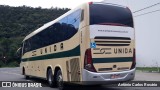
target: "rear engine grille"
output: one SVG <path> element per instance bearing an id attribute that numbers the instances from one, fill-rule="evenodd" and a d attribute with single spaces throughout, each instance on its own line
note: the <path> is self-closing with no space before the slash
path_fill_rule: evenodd
<path id="1" fill-rule="evenodd" d="M 94 40 L 96 44 L 96 45 L 101 46 L 129 46 L 131 42 L 131 39 L 126 37 L 95 37 Z"/>

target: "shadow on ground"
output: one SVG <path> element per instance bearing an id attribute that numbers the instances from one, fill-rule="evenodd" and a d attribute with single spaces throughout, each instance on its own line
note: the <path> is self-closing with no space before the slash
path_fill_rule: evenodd
<path id="1" fill-rule="evenodd" d="M 70 84 L 65 86 L 67 87 L 64 89 L 69 90 L 120 90 L 117 88 L 108 87 L 101 85 L 88 85 L 90 86 L 86 85 L 80 85 L 74 84 Z M 27 80 L 30 80 L 32 82 L 40 83 L 44 86 L 42 87 L 49 87 L 48 82 L 47 84 L 47 80 L 37 78 L 33 77 L 29 77 L 31 78 Z M 53 88 L 58 89 L 56 87 Z M 51 88 L 51 87 L 50 86 L 50 88 Z"/>

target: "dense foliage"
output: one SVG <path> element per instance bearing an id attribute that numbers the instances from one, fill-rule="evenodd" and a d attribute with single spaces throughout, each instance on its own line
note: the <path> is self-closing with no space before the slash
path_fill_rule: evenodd
<path id="1" fill-rule="evenodd" d="M 35 8 L 23 6 L 19 7 L 12 7 L 8 6 L 0 5 L 0 67 L 6 65 L 6 64 L 10 64 L 14 63 L 16 65 L 15 63 L 17 62 L 17 64 L 20 60 L 17 59 L 16 55 L 15 55 L 18 48 L 19 48 L 24 37 L 33 31 L 41 26 L 42 26 L 46 23 L 55 19 L 63 14 L 69 10 L 68 8 L 58 8 L 42 9 L 41 7 Z"/>

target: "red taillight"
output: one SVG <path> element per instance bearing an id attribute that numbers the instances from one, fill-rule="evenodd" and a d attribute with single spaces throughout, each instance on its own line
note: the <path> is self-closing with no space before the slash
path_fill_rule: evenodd
<path id="1" fill-rule="evenodd" d="M 86 60 L 87 58 L 87 63 L 90 64 L 92 63 L 92 60 L 91 49 L 88 49 L 86 52 L 86 58 L 87 56 Z"/>
<path id="2" fill-rule="evenodd" d="M 85 53 L 84 62 L 84 68 L 89 71 L 96 72 L 95 68 L 94 68 L 92 60 L 91 49 L 87 49 Z"/>
<path id="3" fill-rule="evenodd" d="M 134 69 L 136 66 L 136 52 L 134 48 L 133 55 L 133 59 L 131 69 Z"/>
<path id="4" fill-rule="evenodd" d="M 88 2 L 89 5 L 93 4 L 93 2 Z"/>

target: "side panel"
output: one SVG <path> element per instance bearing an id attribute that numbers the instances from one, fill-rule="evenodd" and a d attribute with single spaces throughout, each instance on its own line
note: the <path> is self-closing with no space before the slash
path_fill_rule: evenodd
<path id="1" fill-rule="evenodd" d="M 26 71 L 26 74 L 29 75 L 44 78 L 46 78 L 47 68 L 48 66 L 52 66 L 51 67 L 53 71 L 53 75 L 54 74 L 54 70 L 56 66 L 60 67 L 62 72 L 64 81 L 68 81 L 67 76 L 67 68 L 66 64 L 67 60 L 69 63 L 71 60 L 76 58 L 76 63 L 78 59 L 78 67 L 76 68 L 80 69 L 80 62 L 79 64 L 80 56 L 80 49 L 79 36 L 79 32 L 77 32 L 72 38 L 66 41 L 62 42 L 52 45 L 29 52 L 26 53 L 22 58 L 21 67 L 25 67 Z M 60 48 L 62 47 L 61 43 L 63 43 L 63 49 Z M 71 73 L 68 74 L 71 75 Z"/>
<path id="2" fill-rule="evenodd" d="M 66 61 L 66 73 L 65 73 L 67 81 L 66 79 L 65 81 L 74 82 L 79 82 L 81 78 L 80 69 L 80 59 L 78 56 L 77 58 L 75 57 L 71 59 Z"/>

